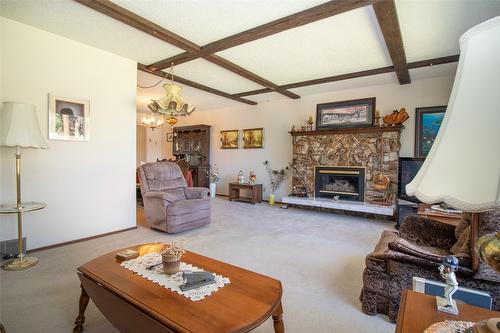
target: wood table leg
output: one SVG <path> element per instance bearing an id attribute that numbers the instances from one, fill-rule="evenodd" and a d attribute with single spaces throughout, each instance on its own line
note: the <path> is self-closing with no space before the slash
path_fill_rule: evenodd
<path id="1" fill-rule="evenodd" d="M 79 313 L 76 319 L 75 320 L 75 326 L 73 332 L 74 333 L 78 333 L 83 332 L 84 328 L 83 327 L 84 321 L 85 323 L 85 318 L 84 314 L 86 309 L 89 302 L 89 296 L 81 284 L 81 293 L 79 301 Z"/>
<path id="2" fill-rule="evenodd" d="M 282 318 L 283 311 L 281 301 L 272 314 L 272 316 L 274 328 L 275 333 L 284 333 L 285 331 L 284 324 Z"/>

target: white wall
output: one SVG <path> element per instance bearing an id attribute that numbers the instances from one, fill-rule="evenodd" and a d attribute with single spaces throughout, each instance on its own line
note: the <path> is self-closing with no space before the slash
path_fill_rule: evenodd
<path id="1" fill-rule="evenodd" d="M 293 124 L 300 128 L 311 114 L 315 119 L 316 104 L 337 101 L 369 97 L 376 97 L 376 107 L 384 115 L 404 106 L 410 115 L 402 134 L 401 156 L 413 156 L 415 115 L 415 107 L 447 105 L 453 82 L 454 76 L 448 76 L 422 80 L 416 80 L 410 85 L 389 84 L 365 87 L 353 89 L 333 91 L 329 93 L 305 96 L 298 100 L 283 99 L 266 102 L 261 102 L 256 106 L 250 106 L 242 105 L 238 107 L 196 111 L 190 117 L 180 117 L 178 125 L 206 124 L 212 125 L 211 146 L 211 163 L 218 165 L 221 176 L 221 181 L 218 185 L 217 194 L 227 194 L 227 183 L 236 179 L 238 171 L 242 169 L 247 178 L 250 171 L 255 171 L 259 182 L 264 184 L 266 198 L 269 193 L 266 173 L 262 163 L 268 159 L 275 168 L 286 166 L 292 160 L 292 141 L 289 132 Z M 220 150 L 220 130 L 255 128 L 264 127 L 264 149 Z M 291 189 L 290 182 L 282 187 L 278 196 L 290 193 Z"/>
<path id="2" fill-rule="evenodd" d="M 2 101 L 19 101 L 35 104 L 42 132 L 48 137 L 48 94 L 86 99 L 90 100 L 90 142 L 49 141 L 49 150 L 23 150 L 22 165 L 22 177 L 23 199 L 27 201 L 45 201 L 48 207 L 42 211 L 25 214 L 24 231 L 28 241 L 28 248 L 36 248 L 131 227 L 135 226 L 135 199 L 136 81 L 136 62 L 5 18 L 0 18 L 2 47 L 1 76 L 0 88 Z M 2 147 L 0 151 L 1 157 L 1 195 L 3 201 L 15 202 L 14 149 Z M 2 240 L 16 238 L 16 218 L 12 216 L 1 216 L 0 231 Z"/>

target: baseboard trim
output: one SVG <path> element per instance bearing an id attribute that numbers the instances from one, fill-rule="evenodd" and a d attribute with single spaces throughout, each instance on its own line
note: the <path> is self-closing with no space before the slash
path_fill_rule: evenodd
<path id="1" fill-rule="evenodd" d="M 97 235 L 83 238 L 69 241 L 51 245 L 33 249 L 27 251 L 27 253 L 32 253 L 41 251 L 60 247 L 77 243 L 95 239 L 120 233 L 132 230 L 137 229 L 137 225 L 133 227 L 127 228 L 114 231 Z"/>

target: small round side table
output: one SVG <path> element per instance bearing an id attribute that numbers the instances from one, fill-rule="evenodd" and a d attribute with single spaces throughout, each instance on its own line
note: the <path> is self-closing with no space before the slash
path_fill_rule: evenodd
<path id="1" fill-rule="evenodd" d="M 18 251 L 19 253 L 17 258 L 8 261 L 4 264 L 3 269 L 8 271 L 19 270 L 23 270 L 33 266 L 38 263 L 38 258 L 25 256 L 23 252 L 22 233 L 22 217 L 23 213 L 35 211 L 40 210 L 46 207 L 46 203 L 36 202 L 24 202 L 20 205 L 14 204 L 6 204 L 0 205 L 0 214 L 18 214 Z"/>

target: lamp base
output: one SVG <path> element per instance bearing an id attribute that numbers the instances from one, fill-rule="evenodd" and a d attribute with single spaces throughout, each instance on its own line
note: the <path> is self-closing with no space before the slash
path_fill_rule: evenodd
<path id="1" fill-rule="evenodd" d="M 22 257 L 22 259 L 20 258 L 16 258 L 8 261 L 4 264 L 3 269 L 7 271 L 11 271 L 24 270 L 34 266 L 38 263 L 38 258 L 34 257 Z"/>

